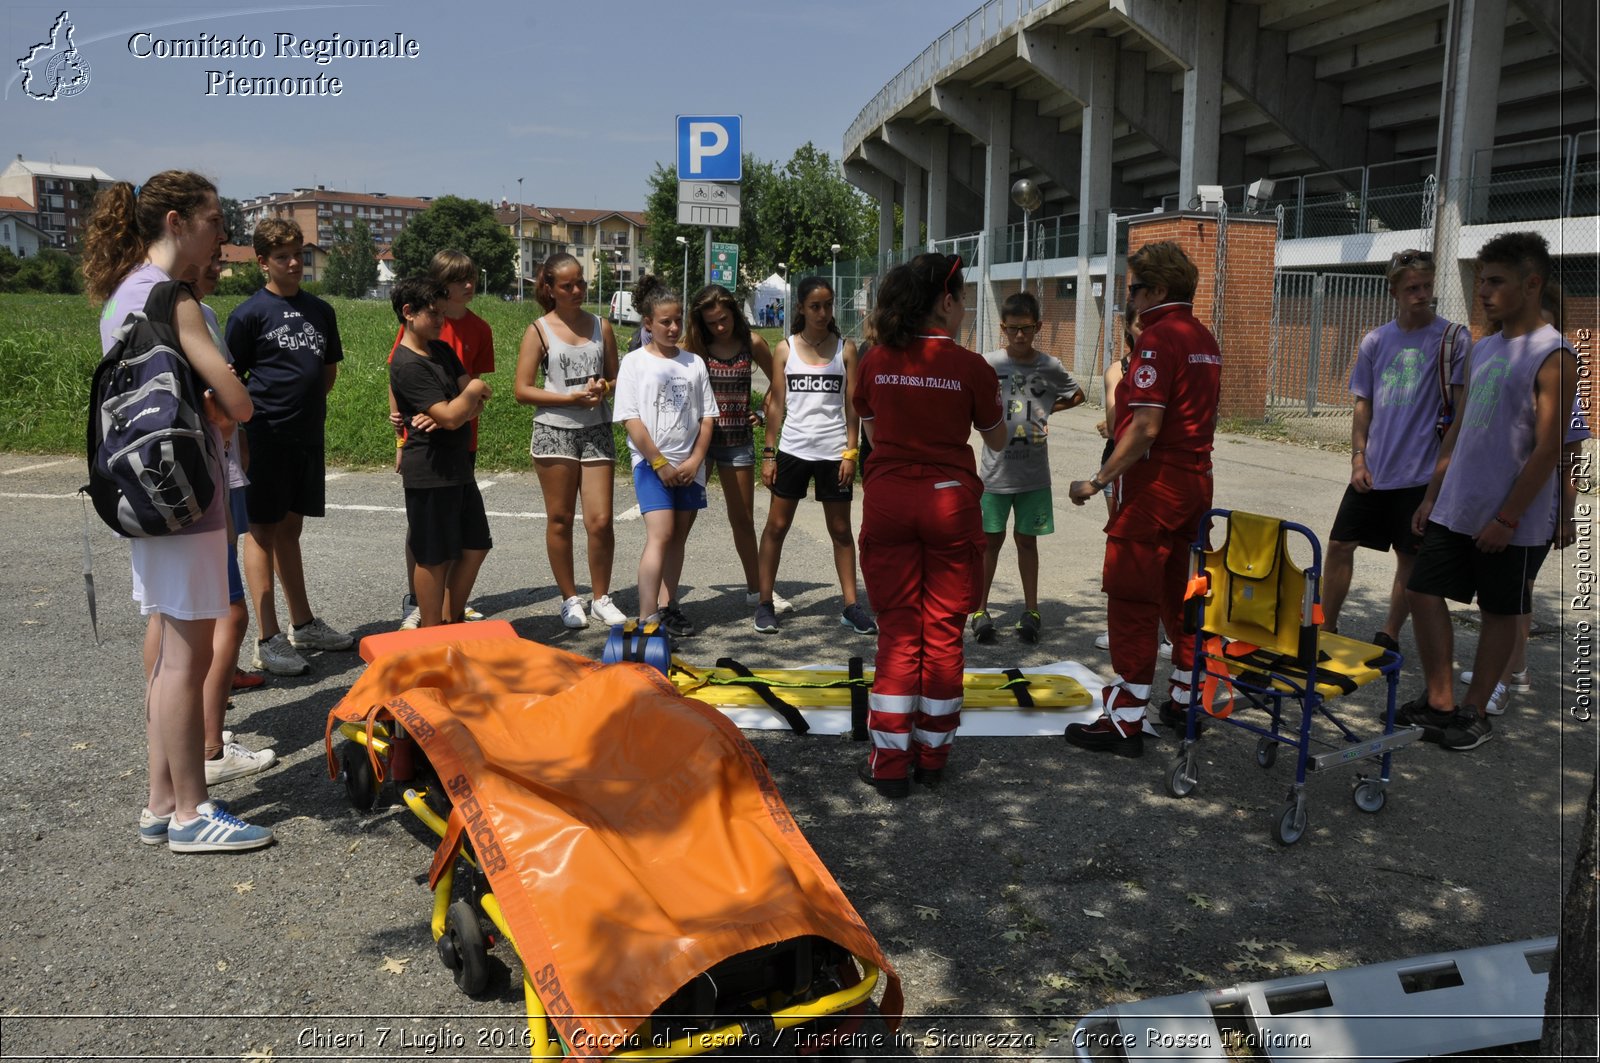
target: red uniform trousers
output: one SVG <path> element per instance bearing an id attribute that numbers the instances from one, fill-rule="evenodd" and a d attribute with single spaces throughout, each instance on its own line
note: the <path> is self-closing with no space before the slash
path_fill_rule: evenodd
<path id="1" fill-rule="evenodd" d="M 1188 568 L 1188 548 L 1195 538 L 1201 516 L 1211 506 L 1213 481 L 1209 467 L 1202 470 L 1145 460 L 1126 471 L 1116 484 L 1117 511 L 1105 529 L 1108 537 L 1103 572 L 1113 669 L 1130 686 L 1152 685 L 1158 656 L 1158 620 L 1172 642 L 1173 670 L 1187 675 L 1193 664 L 1194 636 L 1185 633 L 1182 618 Z"/>
<path id="2" fill-rule="evenodd" d="M 940 466 L 908 465 L 876 474 L 863 495 L 863 520 L 859 543 L 861 572 L 879 625 L 875 680 L 869 697 L 869 723 L 873 747 L 869 762 L 874 778 L 905 779 L 912 766 L 931 769 L 944 767 L 959 720 L 964 674 L 964 627 L 967 615 L 980 604 L 985 545 L 978 492 Z"/>

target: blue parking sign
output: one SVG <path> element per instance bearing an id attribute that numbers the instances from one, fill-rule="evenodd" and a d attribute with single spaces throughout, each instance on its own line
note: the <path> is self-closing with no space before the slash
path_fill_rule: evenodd
<path id="1" fill-rule="evenodd" d="M 742 180 L 741 116 L 734 115 L 710 116 L 694 116 L 680 115 L 676 117 L 678 148 L 678 176 L 680 180 L 737 181 Z"/>

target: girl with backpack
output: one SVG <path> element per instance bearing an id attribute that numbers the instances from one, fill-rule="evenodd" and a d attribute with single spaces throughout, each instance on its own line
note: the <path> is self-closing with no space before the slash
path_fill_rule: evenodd
<path id="1" fill-rule="evenodd" d="M 131 539 L 133 595 L 149 618 L 144 646 L 149 792 L 138 826 L 141 843 L 166 845 L 174 852 L 234 851 L 261 848 L 273 842 L 271 830 L 242 821 L 207 797 L 202 712 L 205 678 L 212 662 L 214 625 L 229 612 L 226 558 L 226 487 L 216 491 L 200 521 L 172 534 Z M 192 172 L 164 171 L 137 188 L 125 182 L 114 183 L 97 197 L 85 238 L 82 268 L 90 298 L 105 301 L 100 323 L 103 352 L 116 347 L 118 330 L 132 312 L 142 311 L 154 286 L 204 269 L 225 240 L 226 226 L 214 185 Z M 254 405 L 214 342 L 192 290 L 180 290 L 172 319 L 183 353 L 200 382 L 216 455 L 222 454 L 221 432 L 251 417 Z M 227 481 L 219 464 L 212 481 L 222 486 Z"/>

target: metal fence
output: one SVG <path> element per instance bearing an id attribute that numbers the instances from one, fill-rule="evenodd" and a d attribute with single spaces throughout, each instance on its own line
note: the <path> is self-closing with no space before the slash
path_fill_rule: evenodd
<path id="1" fill-rule="evenodd" d="M 1363 335 L 1394 317 L 1394 303 L 1382 274 L 1338 274 L 1286 271 L 1277 272 L 1274 288 L 1276 326 L 1272 336 L 1268 379 L 1267 412 L 1279 416 L 1348 418 L 1354 404 L 1348 386 L 1352 363 Z"/>

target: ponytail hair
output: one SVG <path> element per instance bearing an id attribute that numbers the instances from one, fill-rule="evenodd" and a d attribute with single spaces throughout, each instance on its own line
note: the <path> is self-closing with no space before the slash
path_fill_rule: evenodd
<path id="1" fill-rule="evenodd" d="M 654 274 L 646 274 L 637 284 L 634 290 L 634 302 L 643 319 L 647 321 L 653 318 L 656 307 L 663 305 L 682 305 L 683 301 L 680 295 Z"/>
<path id="2" fill-rule="evenodd" d="M 193 172 L 170 170 L 156 174 L 137 188 L 121 180 L 102 190 L 96 198 L 83 243 L 82 269 L 87 293 L 92 300 L 105 302 L 128 274 L 144 260 L 150 247 L 165 235 L 165 215 L 175 210 L 182 218 L 192 218 L 217 192 L 211 181 Z"/>
<path id="3" fill-rule="evenodd" d="M 753 342 L 749 323 L 733 294 L 720 284 L 710 284 L 697 291 L 690 301 L 680 347 L 705 357 L 711 344 L 709 330 L 703 320 L 703 313 L 715 307 L 722 307 L 731 317 L 733 334 L 742 350 L 748 350 Z"/>
<path id="4" fill-rule="evenodd" d="M 961 257 L 925 252 L 888 272 L 879 287 L 877 303 L 872 319 L 872 330 L 881 345 L 900 349 L 909 346 L 928 322 L 940 298 L 947 294 L 960 298 L 964 290 Z"/>
<path id="5" fill-rule="evenodd" d="M 810 276 L 801 281 L 797 290 L 796 310 L 801 310 L 809 296 L 820 288 L 828 291 L 831 296 L 835 294 L 829 280 L 819 276 Z M 805 318 L 803 313 L 790 312 L 790 335 L 801 332 L 805 324 Z M 836 335 L 841 335 L 835 319 L 829 319 L 829 331 Z"/>
<path id="6" fill-rule="evenodd" d="M 570 264 L 578 267 L 580 279 L 582 275 L 582 267 L 577 258 L 571 254 L 563 251 L 554 253 L 547 257 L 539 267 L 535 277 L 534 298 L 546 312 L 552 311 L 556 304 L 554 294 L 555 272 Z"/>

